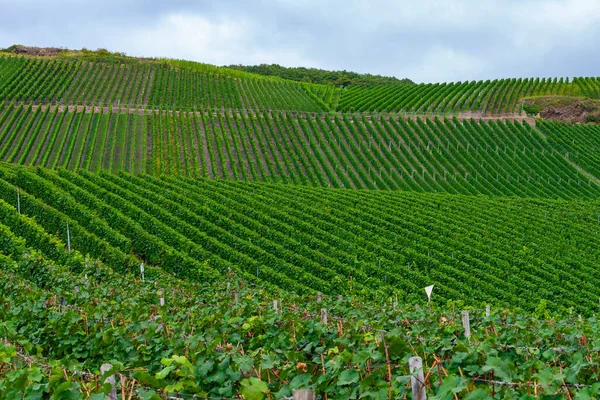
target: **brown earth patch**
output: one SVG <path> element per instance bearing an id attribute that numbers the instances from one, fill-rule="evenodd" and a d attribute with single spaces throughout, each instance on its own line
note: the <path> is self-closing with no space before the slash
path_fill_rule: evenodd
<path id="1" fill-rule="evenodd" d="M 526 111 L 531 114 L 535 114 L 538 117 L 546 120 L 563 122 L 575 124 L 590 123 L 600 123 L 600 101 L 596 100 L 574 97 L 543 97 L 541 98 L 535 98 L 525 99 L 523 105 Z"/>
<path id="2" fill-rule="evenodd" d="M 32 47 L 28 46 L 16 45 L 8 49 L 11 53 L 23 55 L 38 56 L 56 56 L 62 53 L 68 50 L 58 48 L 50 47 L 45 48 L 41 47 Z"/>
<path id="3" fill-rule="evenodd" d="M 575 106 L 551 106 L 539 112 L 540 117 L 547 120 L 566 122 L 575 123 L 581 123 L 585 121 L 586 113 L 582 110 Z"/>

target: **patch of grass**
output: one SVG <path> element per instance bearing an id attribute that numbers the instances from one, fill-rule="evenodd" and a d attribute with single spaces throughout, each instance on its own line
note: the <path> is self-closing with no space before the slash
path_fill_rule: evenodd
<path id="1" fill-rule="evenodd" d="M 540 113 L 542 109 L 541 105 L 537 104 L 524 103 L 523 106 L 523 110 L 529 115 L 536 115 Z"/>

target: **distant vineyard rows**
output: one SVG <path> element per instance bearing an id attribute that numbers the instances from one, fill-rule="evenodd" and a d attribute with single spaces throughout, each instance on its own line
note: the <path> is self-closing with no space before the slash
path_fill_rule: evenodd
<path id="1" fill-rule="evenodd" d="M 596 178 L 580 171 L 561 147 L 553 147 L 536 128 L 520 122 L 386 118 L 341 116 L 325 117 L 284 112 L 260 113 L 176 113 L 164 111 L 145 114 L 98 109 L 78 112 L 0 102 L 0 160 L 18 164 L 79 170 L 143 173 L 195 177 L 223 178 L 261 182 L 277 182 L 341 188 L 402 190 L 554 198 L 597 198 L 600 191 Z M 581 167 L 591 166 L 589 172 L 596 174 L 592 160 L 588 163 L 582 163 Z M 543 125 L 542 129 L 551 131 L 552 125 Z"/>
<path id="2" fill-rule="evenodd" d="M 154 63 L 124 64 L 120 65 L 72 61 L 48 60 L 8 57 L 0 57 L 0 99 L 42 102 L 60 102 L 66 104 L 120 104 L 140 107 L 171 107 L 181 109 L 216 108 L 244 108 L 260 110 L 278 109 L 287 110 L 322 111 L 324 107 L 319 99 L 299 84 L 278 79 L 258 77 L 254 78 L 221 75 L 209 69 L 205 71 L 189 68 L 177 68 L 171 65 Z"/>
<path id="3" fill-rule="evenodd" d="M 436 284 L 436 301 L 461 300 L 473 305 L 490 303 L 534 310 L 544 300 L 554 310 L 574 309 L 589 313 L 598 308 L 600 277 L 594 272 L 599 263 L 597 206 L 593 203 L 463 196 L 401 192 L 338 190 L 298 186 L 166 177 L 81 173 L 40 169 L 29 170 L 5 163 L 0 170 L 0 225 L 55 262 L 77 269 L 81 261 L 65 251 L 68 225 L 71 248 L 100 260 L 120 272 L 139 272 L 139 260 L 182 278 L 203 282 L 214 281 L 230 269 L 246 280 L 298 292 L 313 293 L 317 291 L 332 295 L 351 292 L 363 297 L 397 294 L 404 304 L 422 297 L 422 287 Z M 3 235 L 0 242 L 10 247 L 10 235 Z M 19 195 L 20 214 L 17 213 L 17 187 Z"/>
<path id="4" fill-rule="evenodd" d="M 118 104 L 132 107 L 165 108 L 192 110 L 216 108 L 259 110 L 288 110 L 314 112 L 334 111 L 351 112 L 366 112 L 433 113 L 443 115 L 472 112 L 488 115 L 521 113 L 520 99 L 524 97 L 554 95 L 600 98 L 600 82 L 598 78 L 552 79 L 511 79 L 411 85 L 379 85 L 341 89 L 323 85 L 307 84 L 275 78 L 255 75 L 193 63 L 172 61 L 117 64 L 79 61 L 47 60 L 18 57 L 0 57 L 0 100 L 16 100 L 42 102 L 60 102 L 66 104 Z"/>
<path id="5" fill-rule="evenodd" d="M 521 114 L 521 98 L 533 96 L 571 96 L 600 98 L 600 78 L 576 78 L 571 82 L 566 78 L 513 79 L 410 85 L 393 85 L 366 87 L 352 87 L 341 91 L 339 103 L 334 107 L 339 111 L 347 112 L 364 111 L 448 114 L 463 112 L 474 112 L 486 115 Z"/>
<path id="6" fill-rule="evenodd" d="M 598 178 L 600 178 L 600 127 L 597 125 L 576 125 L 548 122 L 541 122 L 540 128 L 547 134 L 548 140 L 556 150 L 567 159 L 583 168 Z"/>
<path id="7" fill-rule="evenodd" d="M 600 78 L 576 78 L 572 81 L 561 79 L 534 78 L 536 79 L 505 79 L 432 84 L 361 87 L 354 87 L 341 91 L 341 98 L 335 109 L 346 112 L 365 111 L 423 113 L 448 114 L 463 112 L 474 112 L 487 115 L 520 114 L 522 110 L 519 99 L 532 96 L 578 96 L 600 98 Z"/>

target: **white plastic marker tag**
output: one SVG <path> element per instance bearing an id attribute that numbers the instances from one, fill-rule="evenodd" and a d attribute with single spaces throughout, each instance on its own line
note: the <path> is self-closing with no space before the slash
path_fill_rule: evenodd
<path id="1" fill-rule="evenodd" d="M 428 302 L 430 302 L 431 298 L 431 296 L 434 285 L 430 285 L 430 286 L 425 287 L 425 290 L 428 297 Z"/>
<path id="2" fill-rule="evenodd" d="M 140 271 L 142 276 L 142 280 L 145 284 L 145 278 L 144 274 L 145 270 L 144 263 L 141 263 L 140 267 Z"/>

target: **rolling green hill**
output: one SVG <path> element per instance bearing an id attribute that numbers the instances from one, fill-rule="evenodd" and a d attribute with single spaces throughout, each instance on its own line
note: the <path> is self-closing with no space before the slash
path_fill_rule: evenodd
<path id="1" fill-rule="evenodd" d="M 571 81 L 562 78 L 510 79 L 433 84 L 395 84 L 356 86 L 341 89 L 326 85 L 299 82 L 197 63 L 174 60 L 144 60 L 126 59 L 121 62 L 102 62 L 101 58 L 90 61 L 81 57 L 61 57 L 53 58 L 0 56 L 0 100 L 12 100 L 87 105 L 103 105 L 116 104 L 139 108 L 165 108 L 182 110 L 215 109 L 281 110 L 315 112 L 334 110 L 345 112 L 373 112 L 428 113 L 447 115 L 469 112 L 485 115 L 521 114 L 521 99 L 534 96 L 577 96 L 598 98 L 600 91 L 598 78 L 576 78 Z"/>
<path id="2" fill-rule="evenodd" d="M 595 125 L 572 125 L 527 117 L 519 108 L 523 98 L 569 96 L 570 105 L 600 95 L 598 79 L 520 79 L 432 84 L 377 84 L 379 77 L 354 76 L 369 81 L 344 88 L 265 76 L 183 60 L 137 59 L 104 51 L 41 51 L 37 57 L 24 47 L 25 56 L 0 55 L 0 400 L 28 398 L 104 399 L 111 389 L 104 378 L 115 373 L 120 397 L 136 399 L 199 398 L 289 398 L 294 389 L 313 388 L 321 398 L 411 398 L 409 357 L 422 356 L 428 392 L 437 399 L 542 396 L 549 398 L 592 398 L 599 395 L 597 356 L 599 280 L 600 176 L 597 151 L 600 147 L 600 130 Z M 99 370 L 106 361 L 113 365 L 106 375 Z M 430 304 L 424 287 L 434 287 Z"/>
<path id="3" fill-rule="evenodd" d="M 577 164 L 543 136 L 556 125 L 531 126 L 526 123 L 448 119 L 408 119 L 393 117 L 342 115 L 327 116 L 286 112 L 257 113 L 231 112 L 139 112 L 135 109 L 80 107 L 71 111 L 57 107 L 36 107 L 4 102 L 0 106 L 0 161 L 51 168 L 62 167 L 72 170 L 126 172 L 195 177 L 204 177 L 261 182 L 278 182 L 342 188 L 376 189 L 531 197 L 576 199 L 597 198 L 599 191 L 597 170 L 583 171 L 590 163 Z"/>
<path id="4" fill-rule="evenodd" d="M 119 104 L 139 108 L 151 108 L 168 107 L 172 109 L 194 110 L 200 108 L 243 108 L 261 110 L 279 109 L 284 110 L 322 111 L 325 105 L 299 83 L 228 70 L 223 73 L 216 69 L 194 64 L 195 68 L 176 62 L 162 63 L 151 61 L 121 64 L 59 59 L 46 59 L 26 57 L 0 56 L 0 100 L 11 100 L 33 102 L 56 102 L 64 104 L 91 105 Z"/>
<path id="5" fill-rule="evenodd" d="M 63 262 L 68 255 L 45 243 L 53 237 L 66 241 L 68 221 L 72 248 L 98 259 L 120 271 L 135 271 L 138 264 L 131 256 L 183 278 L 199 281 L 212 281 L 232 270 L 249 281 L 264 282 L 296 292 L 317 291 L 332 295 L 352 292 L 367 298 L 394 292 L 405 303 L 421 298 L 420 287 L 436 284 L 436 301 L 459 300 L 477 307 L 485 302 L 533 310 L 544 299 L 554 309 L 574 308 L 588 314 L 597 308 L 598 289 L 593 266 L 598 264 L 598 229 L 597 202 L 574 202 L 374 191 L 360 191 L 199 179 L 82 173 L 17 168 L 4 165 L 1 170 L 0 193 L 4 210 L 0 222 L 55 262 Z M 20 217 L 15 207 L 17 187 L 20 191 Z M 34 219 L 25 224 L 19 222 L 25 215 Z"/>
<path id="6" fill-rule="evenodd" d="M 600 91 L 600 80 L 596 78 L 576 78 L 572 80 L 560 78 L 532 78 L 528 79 L 508 79 L 411 85 L 386 85 L 363 87 L 352 87 L 342 91 L 339 102 L 334 108 L 342 112 L 368 111 L 414 113 L 453 114 L 467 112 L 488 115 L 521 114 L 521 99 L 529 97 L 554 95 L 559 96 L 577 96 L 598 98 Z"/>

